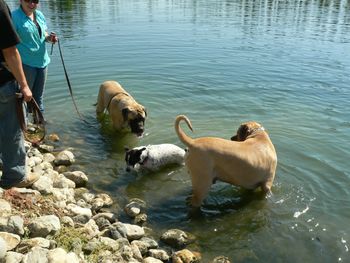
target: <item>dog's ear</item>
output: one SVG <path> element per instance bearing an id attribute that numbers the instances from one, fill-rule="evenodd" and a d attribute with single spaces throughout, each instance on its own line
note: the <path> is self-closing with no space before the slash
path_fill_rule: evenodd
<path id="1" fill-rule="evenodd" d="M 237 134 L 235 135 L 230 138 L 232 142 L 233 141 L 238 141 L 238 135 Z"/>
<path id="2" fill-rule="evenodd" d="M 130 109 L 129 108 L 126 108 L 122 109 L 122 114 L 124 122 L 126 122 L 128 119 L 128 115 L 130 111 Z"/>
<path id="3" fill-rule="evenodd" d="M 143 108 L 145 115 L 146 118 L 147 116 L 147 110 L 144 106 Z"/>
<path id="4" fill-rule="evenodd" d="M 247 137 L 249 134 L 249 128 L 247 124 L 242 124 L 239 128 L 237 132 L 237 141 L 244 141 Z"/>

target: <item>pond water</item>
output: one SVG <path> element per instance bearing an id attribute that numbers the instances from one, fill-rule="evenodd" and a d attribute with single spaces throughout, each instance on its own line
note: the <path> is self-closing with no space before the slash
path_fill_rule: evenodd
<path id="1" fill-rule="evenodd" d="M 60 148 L 73 147 L 77 162 L 72 169 L 81 169 L 89 175 L 89 187 L 97 192 L 102 191 L 109 193 L 123 207 L 128 199 L 136 197 L 147 201 L 148 226 L 155 228 L 155 238 L 168 228 L 179 228 L 192 233 L 198 238 L 194 248 L 202 253 L 204 263 L 219 255 L 225 255 L 233 262 L 349 262 L 350 222 L 350 174 L 349 170 L 350 110 L 350 0 L 311 0 L 307 1 L 249 0 L 236 1 L 156 0 L 114 1 L 92 0 L 41 0 L 40 7 L 46 16 L 49 28 L 59 35 L 65 62 L 79 110 L 90 125 L 83 123 L 76 113 L 69 94 L 57 46 L 53 49 L 45 98 L 49 132 L 57 132 L 61 139 Z M 236 187 L 222 183 L 214 184 L 198 218 L 189 216 L 186 200 L 191 190 L 191 183 L 185 167 L 171 167 L 156 173 L 139 176 L 125 172 L 124 147 L 163 143 L 172 143 L 182 146 L 173 129 L 174 118 L 179 114 L 186 114 L 192 121 L 194 133 L 184 128 L 192 137 L 211 136 L 229 138 L 243 121 L 252 120 L 262 123 L 269 133 L 278 153 L 278 164 L 272 198 L 262 198 L 257 194 L 248 194 Z M 139 139 L 112 131 L 107 123 L 102 125 L 96 121 L 94 105 L 101 82 L 112 79 L 120 82 L 148 111 L 145 136 Z M 12 9 L 16 7 L 18 1 L 8 1 Z"/>

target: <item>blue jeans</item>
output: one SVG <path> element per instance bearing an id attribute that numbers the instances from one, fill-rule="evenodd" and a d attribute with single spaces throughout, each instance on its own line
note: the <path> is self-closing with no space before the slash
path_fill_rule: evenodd
<path id="1" fill-rule="evenodd" d="M 23 68 L 27 81 L 28 85 L 32 91 L 33 97 L 37 103 L 41 112 L 44 112 L 44 105 L 43 100 L 46 80 L 47 78 L 47 67 L 43 68 L 37 68 L 33 67 L 23 64 Z"/>
<path id="2" fill-rule="evenodd" d="M 18 83 L 14 81 L 10 81 L 0 86 L 0 158 L 2 159 L 3 167 L 2 176 L 0 182 L 0 187 L 7 188 L 17 184 L 25 178 L 25 170 L 26 154 L 24 144 L 24 140 L 17 116 L 16 105 L 16 98 L 15 93 L 19 91 Z"/>

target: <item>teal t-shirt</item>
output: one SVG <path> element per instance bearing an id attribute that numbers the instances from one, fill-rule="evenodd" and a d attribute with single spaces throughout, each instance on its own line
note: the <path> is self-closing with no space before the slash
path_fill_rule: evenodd
<path id="1" fill-rule="evenodd" d="M 45 37 L 45 33 L 47 30 L 47 26 L 45 18 L 42 12 L 36 9 L 34 14 L 37 22 L 41 30 L 39 31 L 36 25 L 23 11 L 21 7 L 20 7 L 12 12 L 12 20 L 16 30 L 20 38 L 21 42 L 17 45 L 23 64 L 33 67 L 42 68 L 46 67 L 50 63 L 50 59 L 46 47 Z"/>

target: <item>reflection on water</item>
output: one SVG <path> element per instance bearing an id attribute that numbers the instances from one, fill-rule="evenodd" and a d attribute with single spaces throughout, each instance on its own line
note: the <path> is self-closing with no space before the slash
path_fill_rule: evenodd
<path id="1" fill-rule="evenodd" d="M 291 34 L 302 31 L 310 37 L 319 37 L 323 40 L 336 41 L 349 41 L 348 36 L 350 32 L 350 20 L 349 16 L 350 8 L 350 4 L 348 0 L 319 0 L 305 1 L 301 0 L 289 1 L 272 0 L 220 1 L 204 4 L 200 1 L 191 0 L 173 1 L 140 1 L 128 3 L 123 1 L 118 1 L 110 0 L 106 3 L 100 3 L 99 1 L 75 0 L 56 0 L 52 1 L 41 1 L 42 9 L 49 9 L 51 15 L 49 17 L 52 27 L 60 30 L 60 34 L 66 38 L 76 37 L 89 31 L 85 27 L 89 25 L 86 20 L 88 15 L 87 10 L 111 17 L 111 23 L 118 23 L 123 16 L 119 10 L 126 5 L 131 5 L 134 13 L 142 12 L 146 12 L 149 18 L 149 22 L 154 22 L 156 10 L 161 6 L 169 14 L 175 10 L 181 10 L 186 17 L 189 17 L 191 22 L 200 24 L 204 23 L 213 24 L 221 23 L 225 26 L 229 26 L 236 27 L 237 23 L 248 28 L 243 33 L 248 34 L 267 33 L 276 35 L 276 32 L 270 32 L 271 28 L 279 31 L 278 34 Z M 170 16 L 166 19 L 172 19 Z"/>
<path id="2" fill-rule="evenodd" d="M 59 34 L 61 38 L 71 38 L 75 36 L 79 36 L 86 33 L 85 29 L 85 20 L 87 15 L 86 12 L 86 0 L 80 0 L 78 1 L 74 0 L 59 0 L 55 1 L 49 1 L 45 4 L 48 4 L 47 8 L 49 8 L 51 16 L 47 17 L 50 19 L 51 28 L 55 28 L 59 29 Z"/>
<path id="3" fill-rule="evenodd" d="M 139 197 L 147 202 L 148 225 L 154 227 L 156 236 L 170 227 L 188 230 L 197 236 L 197 245 L 206 263 L 216 255 L 226 255 L 234 262 L 334 262 L 348 258 L 349 224 L 350 211 L 348 207 L 350 174 L 348 168 L 350 132 L 349 106 L 350 60 L 349 48 L 350 36 L 350 1 L 340 0 L 279 1 L 275 0 L 207 1 L 184 0 L 92 1 L 43 1 L 39 2 L 52 29 L 60 36 L 67 67 L 80 110 L 93 125 L 85 125 L 77 118 L 69 96 L 56 47 L 50 65 L 46 96 L 48 127 L 59 134 L 62 140 L 62 148 L 72 146 L 78 162 L 70 169 L 81 169 L 89 175 L 91 190 L 109 192 L 122 206 L 128 198 Z M 186 202 L 191 190 L 191 182 L 184 167 L 170 167 L 162 171 L 142 176 L 125 172 L 124 147 L 168 142 L 180 144 L 173 130 L 173 120 L 178 113 L 186 113 L 193 122 L 195 132 L 191 136 L 217 136 L 229 138 L 243 121 L 252 119 L 261 122 L 267 129 L 277 150 L 279 161 L 272 197 L 262 198 L 258 192 L 250 193 L 226 184 L 218 183 L 213 186 L 200 214 L 196 216 L 190 214 Z M 100 124 L 96 119 L 93 104 L 96 99 L 99 84 L 108 79 L 116 79 L 148 109 L 149 117 L 146 123 L 146 135 L 140 139 L 111 130 L 107 123 Z M 13 8 L 18 2 L 12 1 Z"/>

